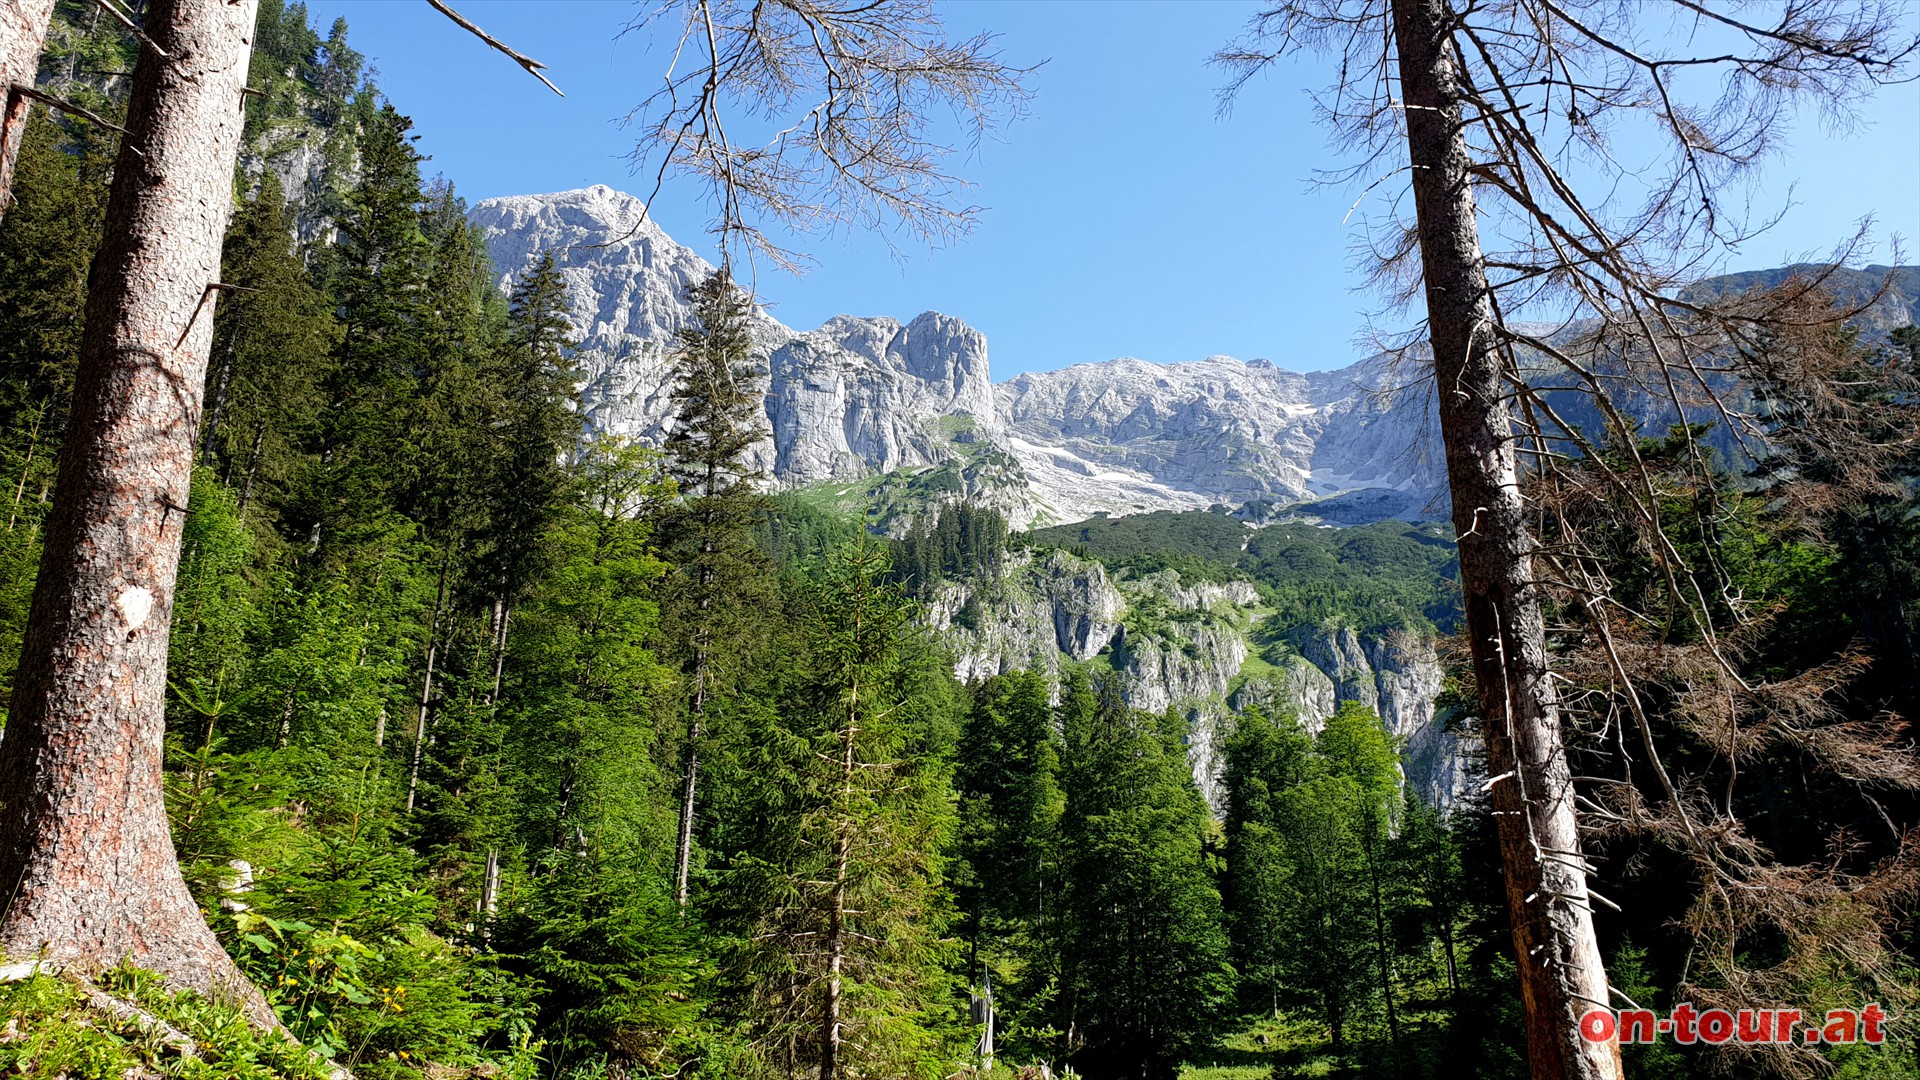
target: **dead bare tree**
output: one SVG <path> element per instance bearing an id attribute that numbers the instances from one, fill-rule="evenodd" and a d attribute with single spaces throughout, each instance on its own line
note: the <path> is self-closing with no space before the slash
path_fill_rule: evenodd
<path id="1" fill-rule="evenodd" d="M 1222 100 L 1289 50 L 1316 49 L 1338 59 L 1338 83 L 1317 99 L 1323 118 L 1363 159 L 1333 180 L 1373 179 L 1360 198 L 1405 172 L 1409 179 L 1371 231 L 1374 278 L 1401 300 L 1425 299 L 1427 356 L 1448 464 L 1466 618 L 1535 1077 L 1618 1077 L 1618 1048 L 1581 1039 L 1578 1017 L 1612 1002 L 1597 944 L 1576 802 L 1590 806 L 1567 766 L 1563 660 L 1548 648 L 1545 612 L 1567 609 L 1585 621 L 1604 655 L 1619 607 L 1573 531 L 1551 517 L 1528 484 L 1568 474 L 1570 459 L 1606 486 L 1668 584 L 1663 594 L 1724 676 L 1751 689 L 1726 649 L 1727 624 L 1748 614 L 1709 601 L 1725 575 L 1682 557 L 1653 472 L 1635 453 L 1639 416 L 1715 423 L 1758 456 L 1766 423 L 1740 410 L 1730 358 L 1748 351 L 1772 326 L 1834 324 L 1845 315 L 1707 304 L 1684 288 L 1750 235 L 1739 182 L 1768 158 L 1794 110 L 1817 107 L 1840 119 L 1873 87 L 1905 78 L 1920 43 L 1903 31 L 1896 3 L 1790 0 L 1749 22 L 1746 5 L 1683 0 L 1656 6 L 1625 0 L 1286 0 L 1257 15 L 1246 38 L 1217 56 L 1234 74 Z M 1669 779 L 1628 667 L 1615 657 L 1608 690 L 1662 791 L 1615 814 L 1683 840 L 1709 887 L 1736 888 L 1739 825 L 1722 812 L 1707 826 Z M 1712 101 L 1692 102 L 1674 84 L 1685 72 L 1722 78 Z M 1713 469 L 1697 447 L 1686 466 L 1704 485 Z M 1545 333 L 1521 319 L 1559 321 Z M 1589 430 L 1623 457 L 1604 455 Z"/>
<path id="2" fill-rule="evenodd" d="M 180 986 L 236 999 L 263 1026 L 277 1023 L 262 996 L 240 975 L 206 924 L 182 880 L 162 799 L 163 713 L 170 615 L 212 330 L 223 234 L 227 223 L 256 3 L 154 0 L 143 28 L 155 44 L 143 47 L 133 76 L 126 127 L 89 290 L 80 361 L 15 696 L 0 750 L 0 946 L 7 954 L 87 967 L 132 959 Z"/>
<path id="3" fill-rule="evenodd" d="M 0 0 L 0 217 L 11 201 L 11 182 L 14 165 L 25 128 L 30 99 L 23 91 L 33 87 L 53 9 L 53 0 Z"/>
<path id="4" fill-rule="evenodd" d="M 715 212 L 713 226 L 725 261 L 738 250 L 767 257 L 776 265 L 792 270 L 802 258 L 767 234 L 762 222 L 801 233 L 851 224 L 871 228 L 898 227 L 914 240 L 942 243 L 969 231 L 981 208 L 959 200 L 966 184 L 945 166 L 955 148 L 940 140 L 938 116 L 951 112 L 962 136 L 976 141 L 1019 112 L 1028 97 L 1020 70 L 1002 62 L 988 33 L 957 40 L 946 37 L 931 0 L 871 0 L 853 5 L 803 0 L 668 0 L 629 26 L 672 46 L 664 82 L 626 118 L 642 137 L 631 157 L 636 169 L 654 168 L 658 187 L 668 172 L 690 176 L 705 186 Z"/>

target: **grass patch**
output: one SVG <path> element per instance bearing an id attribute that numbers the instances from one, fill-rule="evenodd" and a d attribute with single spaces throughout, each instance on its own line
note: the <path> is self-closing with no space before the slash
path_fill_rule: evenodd
<path id="1" fill-rule="evenodd" d="M 147 1030 L 139 1019 L 120 1019 L 88 1005 L 80 988 L 58 977 L 41 973 L 0 988 L 0 1075 L 68 1077 L 78 1080 L 120 1080 L 124 1078 L 178 1077 L 184 1080 L 326 1080 L 327 1072 L 306 1049 L 285 1038 L 255 1030 L 238 1008 L 187 994 L 172 994 L 163 989 L 158 976 L 131 968 L 118 968 L 99 978 L 98 987 L 114 998 L 135 1005 L 194 1040 L 194 1057 L 185 1056 L 161 1034 Z"/>
<path id="2" fill-rule="evenodd" d="M 1347 1075 L 1341 1062 L 1330 1054 L 1328 1034 L 1322 1023 L 1283 1015 L 1279 1019 L 1269 1014 L 1255 1014 L 1244 1018 L 1238 1029 L 1220 1038 L 1212 1049 L 1186 1064 L 1179 1074 L 1180 1080 L 1269 1080 L 1276 1077 L 1335 1077 Z"/>

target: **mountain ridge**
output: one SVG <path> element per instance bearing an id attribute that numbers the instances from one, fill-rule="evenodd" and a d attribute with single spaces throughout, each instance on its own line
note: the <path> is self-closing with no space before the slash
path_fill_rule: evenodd
<path id="1" fill-rule="evenodd" d="M 750 455 L 777 487 L 789 489 L 953 468 L 965 476 L 925 487 L 999 507 L 1021 528 L 1119 514 L 1229 506 L 1253 517 L 1326 508 L 1332 523 L 1446 516 L 1445 472 L 1429 385 L 1416 376 L 1400 379 L 1384 353 L 1338 369 L 1295 371 L 1267 357 L 1246 361 L 1223 355 L 1162 364 L 1126 356 L 993 380 L 986 336 L 959 317 L 931 310 L 910 318 L 840 314 L 809 331 L 787 327 L 760 306 L 750 332 L 767 369 L 768 436 Z M 593 428 L 657 444 L 672 425 L 670 351 L 678 331 L 692 320 L 685 288 L 713 271 L 711 265 L 647 218 L 642 200 L 603 185 L 571 191 L 484 199 L 470 210 L 505 285 L 543 251 L 552 251 L 573 305 L 584 409 Z M 1838 271 L 1832 285 L 1845 296 L 1869 296 L 1883 277 L 1893 284 L 1869 311 L 1880 330 L 1920 318 L 1920 267 Z M 1701 282 L 1703 294 L 1775 281 L 1805 268 L 1787 267 Z"/>

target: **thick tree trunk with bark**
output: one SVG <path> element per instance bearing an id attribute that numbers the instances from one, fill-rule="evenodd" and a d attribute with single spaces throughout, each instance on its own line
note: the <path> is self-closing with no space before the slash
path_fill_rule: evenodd
<path id="1" fill-rule="evenodd" d="M 11 203 L 11 179 L 28 113 L 29 99 L 14 91 L 15 86 L 33 88 L 55 0 L 0 0 L 0 179 L 0 217 Z"/>
<path id="2" fill-rule="evenodd" d="M 155 0 L 148 9 L 146 31 L 168 54 L 143 49 L 133 77 L 125 140 L 116 166 L 101 248 L 94 263 L 71 413 L 12 709 L 0 749 L 0 948 L 13 957 L 42 956 L 65 965 L 109 965 L 126 958 L 163 974 L 172 984 L 238 1000 L 259 1023 L 272 1024 L 272 1012 L 225 955 L 182 881 L 163 804 L 162 765 L 168 631 L 211 335 L 214 301 L 242 121 L 242 96 L 256 11 L 255 1 Z"/>
<path id="3" fill-rule="evenodd" d="M 1593 927 L 1556 695 L 1549 675 L 1539 594 L 1532 581 L 1534 540 L 1527 527 L 1515 452 L 1511 399 L 1493 333 L 1493 306 L 1478 237 L 1460 90 L 1460 63 L 1450 35 L 1455 16 L 1447 0 L 1392 0 L 1425 286 L 1440 425 L 1447 458 L 1464 607 L 1478 689 L 1516 960 L 1519 966 L 1532 1075 L 1539 1080 L 1616 1078 L 1622 1074 L 1617 1043 L 1587 1043 L 1578 1032 L 1582 1014 L 1608 1005 L 1607 981 Z"/>

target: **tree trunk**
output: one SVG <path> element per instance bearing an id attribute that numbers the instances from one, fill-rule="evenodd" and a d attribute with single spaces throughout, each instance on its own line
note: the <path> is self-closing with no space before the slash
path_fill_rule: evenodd
<path id="1" fill-rule="evenodd" d="M 845 946 L 845 922 L 850 864 L 850 823 L 845 819 L 852 806 L 852 783 L 855 771 L 855 742 L 858 732 L 858 689 L 856 685 L 850 705 L 844 737 L 839 816 L 837 820 L 833 868 L 829 899 L 829 920 L 823 945 L 828 961 L 826 996 L 823 1008 L 821 1057 L 819 1080 L 838 1080 L 840 1052 L 842 1043 L 842 980 Z"/>
<path id="2" fill-rule="evenodd" d="M 675 902 L 680 907 L 685 909 L 690 897 L 689 881 L 692 835 L 696 804 L 698 775 L 700 766 L 698 744 L 704 733 L 703 722 L 704 686 L 695 692 L 693 709 L 689 717 L 688 740 L 685 756 L 681 806 L 679 813 L 674 872 Z"/>
<path id="3" fill-rule="evenodd" d="M 242 489 L 238 499 L 238 510 L 243 516 L 250 501 L 258 468 L 263 450 L 266 426 L 264 421 L 257 421 Z"/>
<path id="4" fill-rule="evenodd" d="M 170 618 L 212 326 L 213 302 L 242 121 L 242 95 L 257 4 L 154 0 L 145 27 L 171 58 L 146 48 L 139 56 L 100 249 L 94 263 L 71 413 L 11 711 L 0 749 L 0 951 L 89 967 L 131 959 L 179 986 L 238 999 L 258 1023 L 272 1024 L 274 1014 L 228 959 L 184 886 L 162 797 L 164 702 Z"/>
<path id="5" fill-rule="evenodd" d="M 492 683 L 485 705 L 491 710 L 497 707 L 503 680 L 505 651 L 512 610 L 500 599 L 496 599 L 494 606 L 494 623 L 491 644 Z"/>
<path id="6" fill-rule="evenodd" d="M 13 91 L 16 86 L 33 88 L 54 5 L 53 0 L 0 0 L 0 179 L 0 217 L 11 203 L 11 183 L 14 165 L 26 124 L 30 101 L 23 95 Z"/>
<path id="7" fill-rule="evenodd" d="M 1374 920 L 1378 969 L 1392 1045 L 1398 1058 L 1401 1036 L 1396 1007 L 1393 996 L 1390 959 L 1383 899 L 1378 866 L 1375 856 L 1373 835 L 1376 825 L 1370 812 L 1366 823 L 1367 839 L 1363 846 L 1368 872 Z"/>
<path id="8" fill-rule="evenodd" d="M 684 909 L 688 902 L 692 837 L 696 810 L 699 763 L 699 742 L 703 736 L 710 667 L 709 653 L 714 574 L 712 563 L 717 546 L 713 536 L 713 525 L 709 516 L 702 546 L 701 591 L 693 661 L 694 688 L 691 697 L 674 872 L 676 904 Z M 709 499 L 714 485 L 714 469 L 709 465 L 706 487 Z"/>
<path id="9" fill-rule="evenodd" d="M 1541 602 L 1532 584 L 1534 540 L 1527 528 L 1519 483 L 1509 391 L 1494 340 L 1492 300 L 1478 239 L 1460 92 L 1460 62 L 1450 36 L 1455 17 L 1448 0 L 1393 0 L 1392 5 L 1442 435 L 1448 466 L 1465 616 L 1477 682 L 1516 960 L 1519 967 L 1532 1076 L 1540 1080 L 1616 1078 L 1622 1075 L 1618 1044 L 1586 1042 L 1578 1022 L 1587 1011 L 1608 1006 L 1608 988 L 1592 921 L 1556 698 L 1549 676 Z"/>
<path id="10" fill-rule="evenodd" d="M 429 625 L 428 650 L 417 724 L 410 765 L 406 805 L 406 813 L 410 816 L 415 810 L 419 778 L 429 734 L 433 684 L 436 669 L 439 626 L 447 601 L 453 549 L 451 542 L 445 553 L 437 587 L 436 598 Z"/>

